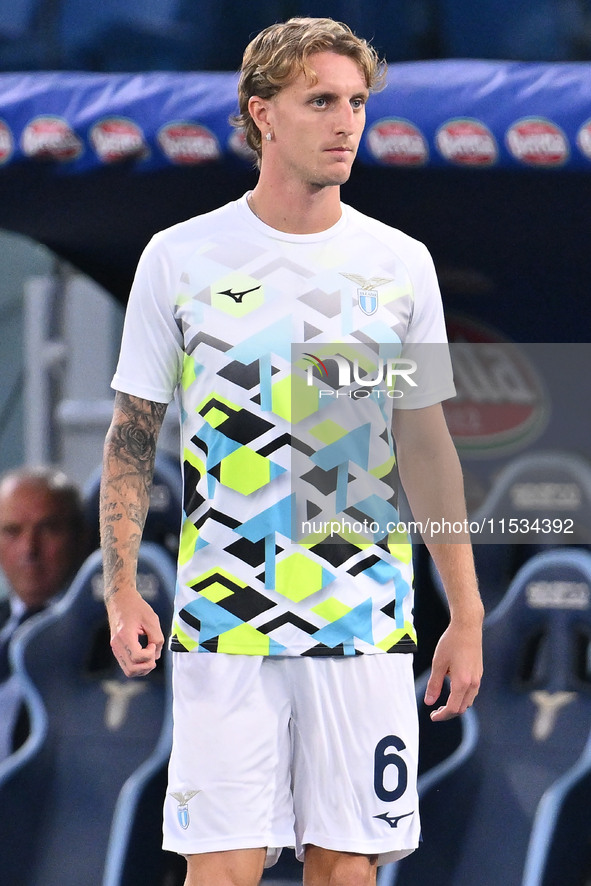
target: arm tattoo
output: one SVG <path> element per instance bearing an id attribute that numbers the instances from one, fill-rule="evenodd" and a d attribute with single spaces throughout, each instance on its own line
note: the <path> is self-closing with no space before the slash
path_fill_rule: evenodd
<path id="1" fill-rule="evenodd" d="M 105 581 L 108 598 L 117 591 L 116 577 L 129 557 L 136 561 L 148 507 L 158 436 L 166 410 L 166 405 L 117 392 L 115 402 L 114 417 L 106 440 L 101 493 L 101 542 L 103 550 Z"/>

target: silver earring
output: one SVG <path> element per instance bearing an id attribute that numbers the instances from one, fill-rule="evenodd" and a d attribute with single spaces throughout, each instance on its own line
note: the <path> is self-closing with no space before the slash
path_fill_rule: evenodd
<path id="1" fill-rule="evenodd" d="M 272 139 L 272 135 L 270 131 L 268 131 L 265 136 L 265 138 L 269 143 Z"/>

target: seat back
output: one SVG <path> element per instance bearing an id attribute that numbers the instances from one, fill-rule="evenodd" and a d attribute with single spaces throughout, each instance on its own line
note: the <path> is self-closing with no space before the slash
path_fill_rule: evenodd
<path id="1" fill-rule="evenodd" d="M 477 704 L 481 727 L 477 753 L 480 766 L 470 819 L 462 840 L 462 856 L 454 872 L 453 886 L 467 886 L 476 882 L 484 886 L 521 884 L 530 836 L 541 798 L 547 789 L 577 763 L 587 744 L 591 723 L 591 677 L 588 658 L 591 647 L 591 555 L 588 551 L 563 549 L 537 554 L 520 570 L 503 601 L 489 618 L 484 635 L 485 678 Z"/>
<path id="2" fill-rule="evenodd" d="M 532 556 L 549 548 L 569 545 L 591 547 L 591 463 L 575 453 L 563 451 L 546 451 L 521 455 L 510 462 L 499 474 L 485 500 L 470 516 L 471 523 L 482 527 L 482 531 L 472 534 L 474 553 L 481 593 L 487 615 L 498 605 L 517 572 Z M 441 582 L 433 566 L 433 576 L 438 592 L 443 595 Z"/>
<path id="3" fill-rule="evenodd" d="M 484 635 L 485 676 L 475 706 L 478 729 L 471 753 L 466 755 L 462 766 L 450 771 L 448 785 L 441 784 L 422 797 L 424 847 L 401 862 L 396 886 L 425 882 L 435 886 L 521 886 L 532 833 L 546 795 L 589 754 L 591 711 L 591 552 L 565 548 L 537 554 L 519 570 L 504 598 L 486 620 Z M 534 886 L 559 886 L 540 882 Z"/>

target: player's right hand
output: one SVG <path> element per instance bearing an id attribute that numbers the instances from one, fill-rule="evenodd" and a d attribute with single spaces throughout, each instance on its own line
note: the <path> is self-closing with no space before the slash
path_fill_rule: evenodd
<path id="1" fill-rule="evenodd" d="M 131 677 L 145 676 L 156 667 L 156 661 L 160 658 L 164 640 L 158 617 L 154 611 L 135 589 L 133 592 L 115 592 L 107 604 L 111 636 L 111 647 L 114 655 L 126 676 Z"/>

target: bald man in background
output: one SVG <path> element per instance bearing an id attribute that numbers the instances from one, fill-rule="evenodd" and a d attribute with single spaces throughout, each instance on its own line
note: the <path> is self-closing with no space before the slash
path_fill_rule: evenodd
<path id="1" fill-rule="evenodd" d="M 26 620 L 59 599 L 79 567 L 86 553 L 86 529 L 79 490 L 61 470 L 43 467 L 27 467 L 8 471 L 0 477 L 0 566 L 8 587 L 8 596 L 0 602 L 0 696 L 5 714 L 13 707 L 13 721 L 5 715 L 0 738 L 0 759 L 13 749 L 13 730 L 20 705 L 19 694 L 11 679 L 9 656 L 9 647 L 16 631 Z"/>

